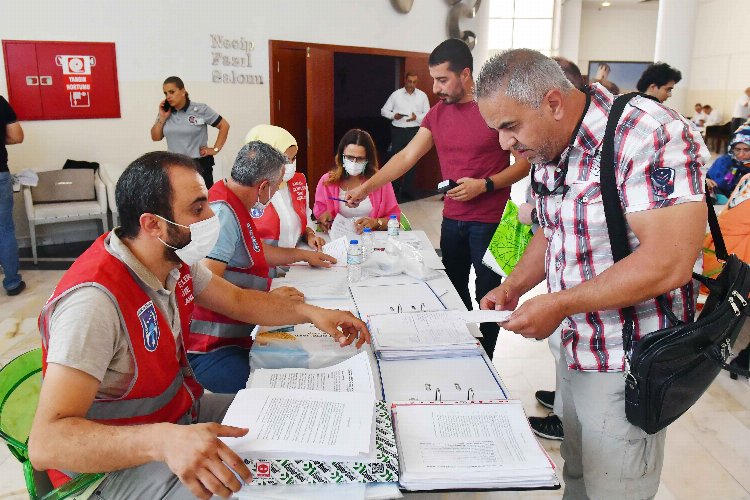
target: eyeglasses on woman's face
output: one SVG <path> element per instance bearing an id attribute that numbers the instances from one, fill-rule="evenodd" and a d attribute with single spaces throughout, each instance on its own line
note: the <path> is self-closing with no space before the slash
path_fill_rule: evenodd
<path id="1" fill-rule="evenodd" d="M 349 155 L 343 154 L 345 155 L 342 155 L 343 159 L 351 162 L 358 163 L 364 163 L 368 160 L 366 156 L 365 157 Z"/>

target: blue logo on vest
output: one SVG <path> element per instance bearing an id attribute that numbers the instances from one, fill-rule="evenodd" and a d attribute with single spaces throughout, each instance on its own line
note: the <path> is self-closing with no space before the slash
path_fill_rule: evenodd
<path id="1" fill-rule="evenodd" d="M 144 346 L 150 352 L 156 351 L 160 334 L 158 324 L 155 308 L 152 301 L 148 301 L 147 303 L 140 307 L 137 313 L 143 330 Z"/>

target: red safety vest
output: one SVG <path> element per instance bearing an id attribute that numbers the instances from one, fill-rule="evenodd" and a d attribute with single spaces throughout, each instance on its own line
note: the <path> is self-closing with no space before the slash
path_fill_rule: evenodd
<path id="1" fill-rule="evenodd" d="M 39 317 L 39 326 L 42 339 L 43 375 L 46 371 L 49 336 L 49 321 L 57 301 L 71 292 L 83 286 L 95 286 L 110 296 L 125 324 L 134 359 L 134 379 L 131 386 L 124 395 L 116 399 L 95 399 L 85 418 L 101 423 L 112 425 L 132 425 L 167 422 L 176 423 L 191 423 L 197 415 L 197 402 L 204 390 L 194 378 L 187 361 L 181 337 L 176 341 L 180 343 L 180 359 L 177 358 L 177 344 L 168 321 L 134 279 L 126 265 L 106 250 L 104 242 L 107 235 L 102 235 L 74 263 L 64 275 L 45 305 Z M 182 331 L 188 332 L 194 301 L 191 273 L 188 266 L 182 264 L 175 291 Z M 55 487 L 67 482 L 74 473 L 49 470 L 48 474 Z"/>
<path id="2" fill-rule="evenodd" d="M 236 195 L 226 185 L 222 179 L 213 185 L 209 192 L 209 202 L 223 202 L 232 212 L 240 229 L 245 247 L 249 257 L 250 267 L 245 268 L 227 267 L 222 277 L 242 288 L 268 291 L 270 287 L 269 268 L 265 258 L 261 240 L 257 235 L 255 224 L 247 209 Z M 186 336 L 186 345 L 189 353 L 207 353 L 223 347 L 236 346 L 249 349 L 253 343 L 250 334 L 255 325 L 250 325 L 230 318 L 200 306 L 196 305 L 190 329 L 190 335 Z"/>
<path id="3" fill-rule="evenodd" d="M 300 219 L 301 235 L 305 235 L 305 230 L 307 226 L 307 183 L 304 174 L 298 172 L 286 183 L 290 192 L 292 207 Z M 277 245 L 280 237 L 280 218 L 272 203 L 265 210 L 262 217 L 255 220 L 255 225 L 257 229 L 257 234 L 266 242 L 272 244 Z"/>

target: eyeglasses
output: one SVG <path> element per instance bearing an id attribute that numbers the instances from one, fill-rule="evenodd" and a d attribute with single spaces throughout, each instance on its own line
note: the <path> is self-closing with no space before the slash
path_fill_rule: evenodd
<path id="1" fill-rule="evenodd" d="M 750 153 L 750 148 L 735 148 L 737 147 L 731 149 L 734 154 L 743 153 L 743 154 Z"/>
<path id="2" fill-rule="evenodd" d="M 362 157 L 347 155 L 342 155 L 345 160 L 356 163 L 363 163 L 367 162 L 368 158 L 366 157 Z"/>
<path id="3" fill-rule="evenodd" d="M 565 184 L 565 179 L 567 175 L 570 156 L 570 149 L 569 147 L 564 165 L 561 167 L 557 166 L 554 170 L 554 187 L 551 189 L 544 184 L 535 180 L 536 173 L 538 166 L 537 164 L 532 164 L 532 169 L 530 178 L 532 191 L 539 196 L 544 196 L 565 195 L 570 187 Z"/>

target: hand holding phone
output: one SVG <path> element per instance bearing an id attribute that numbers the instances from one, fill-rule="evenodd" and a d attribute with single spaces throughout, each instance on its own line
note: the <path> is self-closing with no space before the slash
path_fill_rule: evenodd
<path id="1" fill-rule="evenodd" d="M 440 182 L 437 186 L 437 191 L 442 194 L 446 193 L 452 189 L 458 186 L 458 183 L 453 180 L 449 179 Z"/>
<path id="2" fill-rule="evenodd" d="M 162 106 L 161 106 L 163 111 L 167 112 L 171 111 L 171 107 L 167 100 L 165 99 L 162 104 Z"/>

